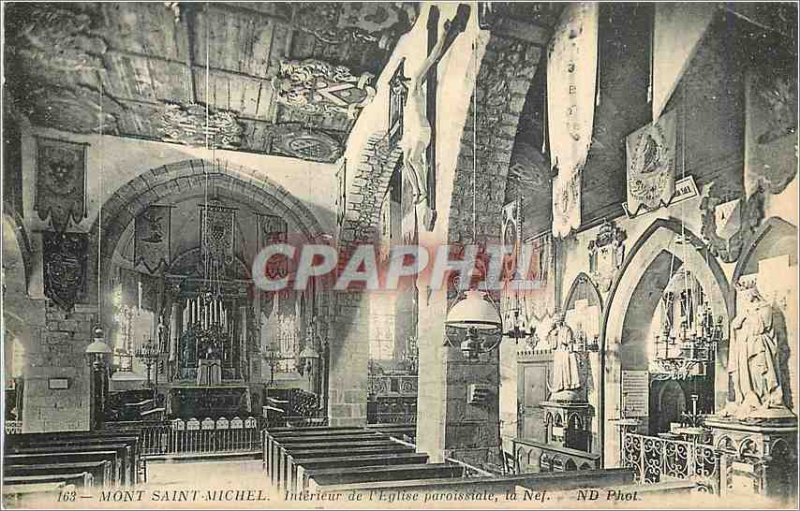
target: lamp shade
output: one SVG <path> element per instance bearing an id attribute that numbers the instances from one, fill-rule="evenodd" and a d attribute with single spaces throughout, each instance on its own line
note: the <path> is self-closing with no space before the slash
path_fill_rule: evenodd
<path id="1" fill-rule="evenodd" d="M 475 328 L 483 330 L 489 330 L 501 327 L 502 323 L 499 313 L 494 306 L 483 298 L 484 293 L 476 290 L 470 290 L 466 292 L 466 297 L 454 305 L 449 312 L 446 319 L 445 324 L 452 327 L 461 328 Z"/>
<path id="2" fill-rule="evenodd" d="M 318 359 L 320 356 L 316 349 L 312 345 L 307 343 L 305 347 L 300 354 L 300 358 L 303 360 Z"/>
<path id="3" fill-rule="evenodd" d="M 93 341 L 85 350 L 86 355 L 106 355 L 112 353 L 112 349 L 103 341 L 104 336 L 103 331 L 99 326 L 94 329 L 93 334 Z"/>

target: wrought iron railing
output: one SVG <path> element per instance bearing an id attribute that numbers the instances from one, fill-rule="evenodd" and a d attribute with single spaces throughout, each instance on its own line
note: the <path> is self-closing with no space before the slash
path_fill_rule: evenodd
<path id="1" fill-rule="evenodd" d="M 140 430 L 141 451 L 144 456 L 150 456 L 174 454 L 202 454 L 248 452 L 261 451 L 261 424 L 254 416 L 243 419 L 236 417 L 230 420 L 223 417 L 215 420 L 207 418 L 202 421 L 193 418 L 186 421 L 179 419 L 154 425 L 146 425 Z"/>
<path id="2" fill-rule="evenodd" d="M 8 434 L 22 434 L 22 421 L 6 420 L 4 423 L 5 433 Z"/>
<path id="3" fill-rule="evenodd" d="M 698 491 L 719 494 L 720 482 L 720 457 L 712 445 L 701 443 L 660 438 L 630 433 L 623 433 L 623 466 L 634 469 L 635 482 L 642 484 L 651 484 L 668 481 L 681 480 L 688 480 L 696 483 Z"/>

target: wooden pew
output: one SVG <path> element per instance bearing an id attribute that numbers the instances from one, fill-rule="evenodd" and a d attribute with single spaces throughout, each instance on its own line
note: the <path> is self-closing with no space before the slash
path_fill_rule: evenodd
<path id="1" fill-rule="evenodd" d="M 328 485 L 338 484 L 397 481 L 413 479 L 419 480 L 427 478 L 438 479 L 457 478 L 461 479 L 464 474 L 464 469 L 461 465 L 442 463 L 435 463 L 431 464 L 420 464 L 377 466 L 354 468 L 340 468 L 309 470 L 305 471 L 305 476 L 308 481 L 308 490 L 313 492 Z"/>
<path id="2" fill-rule="evenodd" d="M 139 437 L 128 434 L 120 434 L 101 431 L 98 435 L 93 432 L 65 432 L 63 433 L 36 433 L 16 435 L 10 435 L 6 437 L 5 446 L 7 452 L 21 452 L 21 450 L 36 449 L 51 447 L 62 450 L 66 448 L 72 451 L 78 451 L 101 447 L 109 449 L 120 444 L 126 445 L 128 451 L 126 464 L 131 470 L 131 481 L 146 481 L 146 467 L 145 460 L 140 456 L 139 445 Z"/>
<path id="3" fill-rule="evenodd" d="M 306 471 L 339 468 L 370 467 L 388 465 L 422 464 L 427 463 L 429 457 L 426 453 L 403 452 L 399 453 L 389 453 L 345 456 L 341 457 L 293 457 L 293 463 L 297 470 L 292 476 L 292 480 L 287 485 L 292 491 L 305 490 L 307 486 L 307 480 Z"/>
<path id="4" fill-rule="evenodd" d="M 364 427 L 307 427 L 305 428 L 274 428 L 265 430 L 262 444 L 263 448 L 263 455 L 262 466 L 266 469 L 268 474 L 272 474 L 273 470 L 273 455 L 276 441 L 288 437 L 302 437 L 306 436 L 319 437 L 326 437 L 335 436 L 343 434 L 358 433 L 365 431 Z"/>
<path id="5" fill-rule="evenodd" d="M 94 482 L 94 478 L 90 472 L 66 472 L 64 473 L 56 473 L 41 475 L 17 476 L 9 476 L 3 478 L 3 485 L 4 489 L 9 486 L 16 485 L 40 484 L 53 483 L 62 483 L 66 485 L 74 485 L 80 488 L 87 488 L 93 486 Z"/>
<path id="6" fill-rule="evenodd" d="M 296 452 L 315 451 L 349 450 L 352 453 L 354 449 L 377 448 L 381 449 L 385 448 L 392 449 L 398 443 L 390 439 L 377 437 L 376 439 L 362 440 L 344 440 L 340 441 L 333 436 L 329 441 L 308 443 L 291 441 L 287 442 L 282 441 L 275 444 L 275 458 L 273 466 L 275 467 L 277 474 L 277 485 L 279 488 L 284 481 L 289 481 L 293 473 L 292 459 Z M 406 447 L 403 452 L 407 452 L 412 449 Z"/>
<path id="7" fill-rule="evenodd" d="M 13 454 L 58 454 L 63 452 L 68 453 L 78 451 L 84 453 L 90 453 L 108 451 L 114 451 L 123 464 L 124 480 L 124 484 L 131 485 L 137 482 L 137 468 L 136 460 L 132 457 L 131 445 L 123 443 L 116 443 L 104 444 L 94 445 L 87 444 L 79 445 L 69 445 L 65 446 L 59 445 L 29 446 L 19 446 L 7 448 L 6 455 Z"/>
<path id="8" fill-rule="evenodd" d="M 88 472 L 92 474 L 95 486 L 108 486 L 112 481 L 112 466 L 110 461 L 106 461 L 37 464 L 29 465 L 4 465 L 3 470 L 4 481 L 7 477 L 46 475 L 65 473 L 69 473 Z"/>
<path id="9" fill-rule="evenodd" d="M 514 491 L 518 486 L 535 491 L 556 491 L 589 488 L 611 488 L 632 484 L 634 476 L 632 469 L 617 468 L 563 472 L 542 472 L 499 477 L 479 477 L 439 479 L 413 479 L 398 481 L 385 481 L 333 484 L 325 485 L 324 490 L 328 492 L 334 491 L 341 492 L 353 490 L 357 491 L 404 490 L 411 492 L 442 491 L 488 491 L 500 494 L 507 491 Z"/>
<path id="10" fill-rule="evenodd" d="M 93 452 L 70 452 L 26 454 L 5 454 L 3 462 L 9 465 L 27 465 L 58 464 L 80 462 L 110 461 L 112 465 L 111 483 L 118 486 L 127 484 L 126 478 L 125 467 L 122 459 L 118 458 L 116 451 L 97 451 Z"/>

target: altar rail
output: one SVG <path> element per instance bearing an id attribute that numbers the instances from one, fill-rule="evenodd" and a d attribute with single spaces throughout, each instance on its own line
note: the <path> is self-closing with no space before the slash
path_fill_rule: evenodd
<path id="1" fill-rule="evenodd" d="M 719 495 L 720 483 L 720 456 L 710 444 L 697 443 L 642 435 L 631 433 L 623 433 L 623 467 L 634 469 L 635 481 L 640 484 L 653 484 L 666 481 L 685 480 L 695 482 L 698 491 Z"/>
<path id="2" fill-rule="evenodd" d="M 141 428 L 142 455 L 147 456 L 178 454 L 202 454 L 248 452 L 259 452 L 261 448 L 261 438 L 262 422 L 253 417 L 243 419 L 236 417 L 230 420 L 222 417 L 215 421 L 210 418 L 200 420 L 193 418 L 185 421 L 178 419 L 154 425 L 147 425 Z"/>

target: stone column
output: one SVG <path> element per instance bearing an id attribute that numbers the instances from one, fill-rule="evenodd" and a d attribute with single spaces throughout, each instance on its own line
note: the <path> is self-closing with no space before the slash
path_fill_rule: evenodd
<path id="1" fill-rule="evenodd" d="M 360 426 L 366 424 L 369 346 L 369 294 L 357 291 L 338 293 L 335 298 L 337 311 L 331 330 L 330 343 L 330 356 L 328 414 L 331 426 Z"/>
<path id="2" fill-rule="evenodd" d="M 92 341 L 92 327 L 96 319 L 97 308 L 92 305 L 76 305 L 73 311 L 67 312 L 48 301 L 45 307 L 45 326 L 33 330 L 34 337 L 31 348 L 26 354 L 27 362 L 23 410 L 23 433 L 58 431 L 89 431 L 92 399 L 91 392 L 91 371 L 84 354 L 85 349 Z M 67 379 L 67 388 L 56 390 L 49 389 L 52 378 Z"/>

